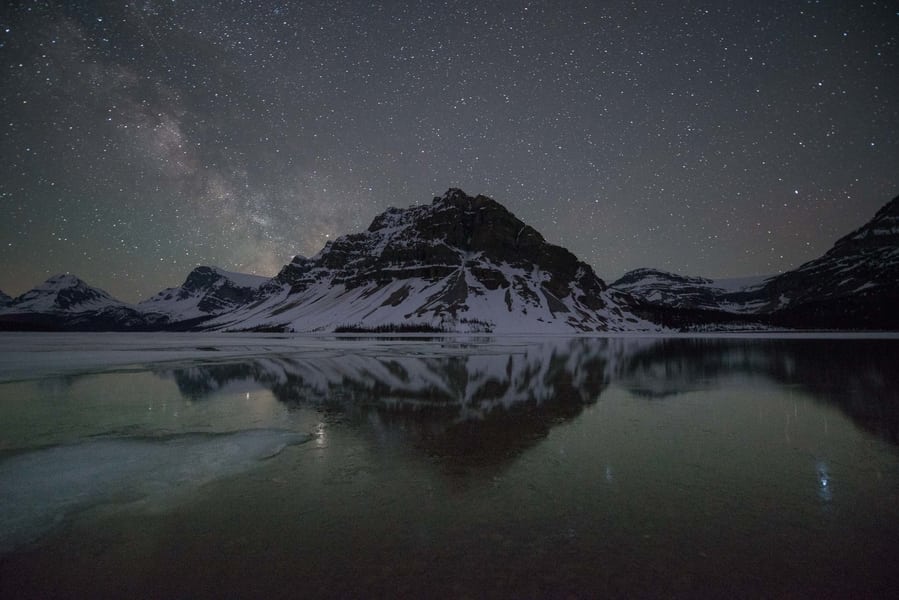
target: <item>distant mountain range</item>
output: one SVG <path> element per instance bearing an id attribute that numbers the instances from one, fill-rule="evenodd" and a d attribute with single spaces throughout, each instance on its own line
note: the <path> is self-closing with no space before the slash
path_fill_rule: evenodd
<path id="1" fill-rule="evenodd" d="M 494 200 L 452 189 L 429 204 L 402 209 L 392 208 L 375 218 L 367 231 L 338 237 L 310 259 L 298 255 L 273 278 L 234 273 L 207 266 L 195 268 L 180 287 L 166 289 L 136 305 L 124 303 L 70 275 L 57 275 L 15 299 L 0 293 L 0 330 L 200 330 L 326 332 L 341 331 L 421 331 L 527 333 L 684 330 L 754 330 L 772 328 L 859 329 L 899 329 L 895 308 L 899 299 L 899 197 L 887 204 L 868 224 L 838 241 L 827 254 L 794 270 L 768 278 L 715 281 L 643 268 L 626 274 L 609 286 L 565 248 L 547 243 L 541 235 Z"/>
<path id="2" fill-rule="evenodd" d="M 611 284 L 612 288 L 629 293 L 644 307 L 638 312 L 648 319 L 675 326 L 697 327 L 739 323 L 802 329 L 822 329 L 895 330 L 899 328 L 899 196 L 880 209 L 871 221 L 838 241 L 827 253 L 792 270 L 775 276 L 741 281 L 716 281 L 667 273 L 650 269 L 631 271 Z"/>

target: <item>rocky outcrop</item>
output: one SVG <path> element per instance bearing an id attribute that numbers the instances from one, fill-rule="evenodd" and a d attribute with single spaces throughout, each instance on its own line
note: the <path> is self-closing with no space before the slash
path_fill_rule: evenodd
<path id="1" fill-rule="evenodd" d="M 799 267 L 769 280 L 758 292 L 766 304 L 764 309 L 775 313 L 775 322 L 787 326 L 807 328 L 874 329 L 899 329 L 899 313 L 896 309 L 899 304 L 899 196 L 882 208 L 871 221 L 838 241 L 826 254 Z"/>
<path id="2" fill-rule="evenodd" d="M 270 281 L 268 278 L 225 271 L 215 267 L 201 266 L 194 269 L 180 287 L 166 289 L 139 304 L 139 308 L 146 313 L 159 314 L 171 323 L 190 321 L 197 324 L 203 320 L 244 305 L 253 300 L 259 292 L 259 287 Z"/>

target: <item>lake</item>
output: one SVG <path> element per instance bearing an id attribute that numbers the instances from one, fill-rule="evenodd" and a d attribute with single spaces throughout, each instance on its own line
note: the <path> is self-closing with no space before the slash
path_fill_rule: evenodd
<path id="1" fill-rule="evenodd" d="M 1 334 L 0 348 L 0 597 L 100 597 L 474 597 L 884 597 L 899 590 L 899 338 L 736 337 L 319 337 L 253 334 Z"/>

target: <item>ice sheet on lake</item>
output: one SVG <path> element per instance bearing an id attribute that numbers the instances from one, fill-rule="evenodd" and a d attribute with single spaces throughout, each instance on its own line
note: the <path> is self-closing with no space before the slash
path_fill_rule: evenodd
<path id="1" fill-rule="evenodd" d="M 311 347 L 306 343 L 293 337 L 275 334 L 159 333 L 36 333 L 0 332 L 0 382 L 6 381 L 97 370 L 107 370 L 165 362 L 212 360 L 280 352 L 293 352 Z M 321 341 L 313 343 L 315 349 L 328 349 L 328 343 Z"/>
<path id="2" fill-rule="evenodd" d="M 311 438 L 309 434 L 279 429 L 254 429 L 224 434 L 195 433 L 161 438 L 99 438 L 75 444 L 49 447 L 12 456 L 0 463 L 0 553 L 5 553 L 35 540 L 75 513 L 104 504 L 118 504 L 138 501 L 149 508 L 175 500 L 182 494 L 214 480 L 234 475 L 252 468 L 262 460 L 279 454 L 286 446 L 304 443 Z"/>
<path id="3" fill-rule="evenodd" d="M 458 334 L 442 335 L 404 335 L 401 341 L 394 335 L 366 335 L 364 340 L 359 336 L 245 333 L 40 333 L 0 332 L 0 382 L 69 374 L 147 366 L 155 363 L 210 362 L 240 357 L 301 353 L 308 357 L 371 353 L 403 347 L 418 353 L 431 351 L 438 344 L 440 356 L 448 352 L 447 343 L 457 340 L 469 346 L 473 344 L 489 346 L 494 354 L 509 346 L 518 346 L 534 341 L 590 337 L 634 341 L 665 338 L 692 337 L 813 339 L 899 338 L 899 333 L 813 332 L 791 333 L 661 334 L 599 334 L 571 336 L 512 335 L 492 336 Z M 441 340 L 430 345 L 424 343 L 425 339 Z"/>

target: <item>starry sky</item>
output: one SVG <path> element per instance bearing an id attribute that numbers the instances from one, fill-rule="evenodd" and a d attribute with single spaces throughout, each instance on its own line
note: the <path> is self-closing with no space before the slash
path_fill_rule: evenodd
<path id="1" fill-rule="evenodd" d="M 734 277 L 781 272 L 818 256 L 899 193 L 899 10 L 895 2 L 797 1 L 568 2 L 564 1 L 347 1 L 297 2 L 185 0 L 5 2 L 0 10 L 0 290 L 16 296 L 55 273 L 71 272 L 129 302 L 181 283 L 192 268 L 202 264 L 272 276 L 296 254 L 313 255 L 332 237 L 363 230 L 383 209 L 428 202 L 451 186 L 492 196 L 555 244 L 566 246 L 610 282 L 629 269 L 648 266 L 691 275 Z"/>

